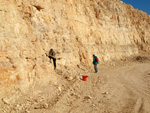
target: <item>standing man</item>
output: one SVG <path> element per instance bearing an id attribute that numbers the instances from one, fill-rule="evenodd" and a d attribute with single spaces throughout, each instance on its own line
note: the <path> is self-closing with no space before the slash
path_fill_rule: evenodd
<path id="1" fill-rule="evenodd" d="M 95 73 L 99 72 L 98 71 L 97 68 L 98 60 L 97 55 L 96 57 L 93 53 L 93 61 Z"/>
<path id="2" fill-rule="evenodd" d="M 56 59 L 55 55 L 56 55 L 53 49 L 50 49 L 49 55 L 50 61 L 51 63 L 51 59 L 53 59 L 54 71 L 56 68 Z"/>

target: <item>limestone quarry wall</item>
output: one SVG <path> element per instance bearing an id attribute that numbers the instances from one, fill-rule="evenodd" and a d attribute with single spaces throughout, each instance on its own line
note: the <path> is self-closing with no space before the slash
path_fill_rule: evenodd
<path id="1" fill-rule="evenodd" d="M 150 50 L 150 16 L 143 12 L 133 8 L 132 6 L 125 4 L 119 0 L 0 0 L 0 82 L 1 94 L 6 93 L 6 89 L 12 88 L 16 89 L 25 90 L 31 85 L 35 84 L 36 82 L 40 82 L 42 84 L 52 81 L 54 82 L 56 80 L 55 73 L 53 69 L 53 65 L 49 62 L 49 58 L 45 55 L 48 54 L 49 49 L 53 48 L 56 52 L 57 56 L 57 63 L 58 67 L 63 67 L 67 66 L 72 69 L 78 65 L 91 65 L 92 61 L 92 54 L 96 54 L 99 58 L 100 62 L 116 59 L 120 59 L 127 56 L 138 54 L 139 50 L 143 50 L 148 51 Z"/>

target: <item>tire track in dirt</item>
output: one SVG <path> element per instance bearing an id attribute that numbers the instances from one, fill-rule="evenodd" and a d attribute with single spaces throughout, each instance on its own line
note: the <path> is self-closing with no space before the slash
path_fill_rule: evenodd
<path id="1" fill-rule="evenodd" d="M 138 64 L 138 67 L 136 64 L 136 73 L 135 71 L 131 69 L 131 71 L 125 71 L 125 69 L 123 73 L 126 73 L 126 75 L 121 75 L 120 73 L 121 77 L 116 77 L 120 79 L 118 81 L 121 83 L 119 84 L 123 84 L 124 88 L 128 90 L 129 92 L 133 92 L 131 93 L 135 95 L 130 95 L 132 99 L 133 98 L 134 98 L 133 103 L 126 106 L 127 107 L 133 108 L 129 111 L 127 110 L 128 113 L 147 113 L 146 109 L 147 109 L 149 108 L 145 106 L 149 105 L 150 105 L 147 101 L 150 101 L 150 92 L 149 88 L 150 82 L 150 76 L 147 76 L 148 73 L 149 75 L 149 68 L 145 68 L 145 69 L 141 71 L 142 66 L 144 66 L 144 64 Z M 150 66 L 150 64 L 145 64 L 148 65 Z M 146 104 L 144 103 L 147 103 L 147 105 Z"/>

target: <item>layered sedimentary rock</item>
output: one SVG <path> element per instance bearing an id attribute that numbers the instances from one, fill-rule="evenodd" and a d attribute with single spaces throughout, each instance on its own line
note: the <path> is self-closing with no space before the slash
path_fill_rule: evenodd
<path id="1" fill-rule="evenodd" d="M 73 68 L 79 65 L 90 65 L 92 61 L 92 54 L 96 54 L 101 62 L 104 61 L 116 59 L 120 59 L 127 56 L 138 54 L 139 50 L 143 50 L 148 51 L 150 50 L 149 43 L 150 45 L 150 16 L 143 12 L 133 8 L 132 6 L 125 4 L 119 0 L 0 0 L 0 69 L 0 83 L 1 93 L 6 93 L 6 88 L 13 88 L 23 90 L 27 89 L 31 85 L 35 84 L 37 81 L 44 84 L 50 81 L 54 82 L 56 78 L 52 63 L 49 62 L 49 59 L 46 55 L 52 47 L 56 52 L 57 62 L 58 67 L 63 67 L 67 66 Z"/>

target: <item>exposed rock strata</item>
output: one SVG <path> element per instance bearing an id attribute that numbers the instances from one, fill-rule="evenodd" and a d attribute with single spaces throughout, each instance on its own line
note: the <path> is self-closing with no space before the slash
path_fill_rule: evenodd
<path id="1" fill-rule="evenodd" d="M 0 0 L 0 70 L 0 88 L 6 90 L 1 90 L 1 94 L 7 93 L 6 88 L 13 88 L 25 91 L 32 83 L 32 87 L 37 82 L 44 83 L 57 81 L 55 75 L 52 64 L 49 61 L 45 54 L 49 51 L 50 48 L 54 48 L 56 51 L 58 60 L 57 61 L 58 67 L 61 66 L 75 67 L 80 64 L 85 65 L 90 65 L 92 61 L 92 54 L 95 53 L 99 57 L 100 61 L 105 61 L 115 59 L 119 59 L 123 57 L 138 54 L 138 51 L 141 50 L 150 51 L 149 43 L 150 45 L 150 16 L 143 12 L 133 8 L 132 6 L 125 4 L 119 0 L 33 0 Z"/>

